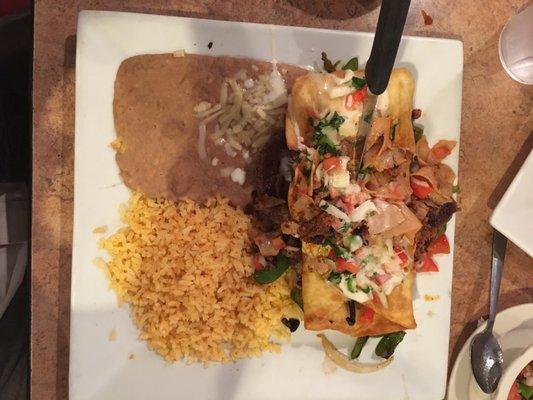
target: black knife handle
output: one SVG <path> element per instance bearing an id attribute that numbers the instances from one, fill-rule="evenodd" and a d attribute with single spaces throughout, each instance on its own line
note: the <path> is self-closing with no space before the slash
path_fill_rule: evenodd
<path id="1" fill-rule="evenodd" d="M 367 62 L 365 70 L 365 74 L 368 86 L 371 92 L 378 95 L 384 92 L 387 86 L 395 60 L 410 4 L 410 0 L 382 0 L 375 36 L 370 56 Z"/>

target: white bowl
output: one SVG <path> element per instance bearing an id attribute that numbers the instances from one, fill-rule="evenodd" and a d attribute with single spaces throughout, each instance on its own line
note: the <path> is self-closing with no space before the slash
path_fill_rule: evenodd
<path id="1" fill-rule="evenodd" d="M 513 360 L 505 369 L 494 396 L 494 400 L 507 400 L 510 390 L 518 375 L 533 359 L 533 345 L 525 350 L 521 355 Z"/>

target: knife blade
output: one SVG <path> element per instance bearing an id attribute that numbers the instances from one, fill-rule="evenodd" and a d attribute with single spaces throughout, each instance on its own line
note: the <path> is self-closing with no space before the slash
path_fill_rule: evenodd
<path id="1" fill-rule="evenodd" d="M 410 0 L 383 0 L 381 6 L 375 35 L 370 56 L 365 68 L 365 76 L 367 83 L 367 94 L 363 102 L 363 111 L 359 123 L 358 130 L 354 146 L 354 165 L 358 169 L 354 172 L 358 173 L 363 165 L 364 155 L 366 148 L 367 139 L 371 129 L 371 123 L 374 111 L 377 101 L 377 96 L 383 93 L 386 89 L 395 60 L 410 4 Z"/>
<path id="2" fill-rule="evenodd" d="M 371 123 L 374 111 L 377 101 L 377 95 L 373 94 L 369 89 L 363 103 L 363 110 L 360 119 L 354 148 L 355 154 L 354 160 L 358 160 L 356 173 L 362 169 L 365 150 L 366 150 L 366 145 L 371 128 Z"/>

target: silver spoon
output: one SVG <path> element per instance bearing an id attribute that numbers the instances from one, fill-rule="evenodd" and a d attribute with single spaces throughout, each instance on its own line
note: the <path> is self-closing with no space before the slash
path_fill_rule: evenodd
<path id="1" fill-rule="evenodd" d="M 471 365 L 474 376 L 480 388 L 486 393 L 493 393 L 496 389 L 502 374 L 503 357 L 501 348 L 493 333 L 493 329 L 496 313 L 503 265 L 507 243 L 507 238 L 496 230 L 493 231 L 491 282 L 489 304 L 489 316 L 486 327 L 483 331 L 477 334 L 472 340 L 470 348 L 471 361 Z"/>

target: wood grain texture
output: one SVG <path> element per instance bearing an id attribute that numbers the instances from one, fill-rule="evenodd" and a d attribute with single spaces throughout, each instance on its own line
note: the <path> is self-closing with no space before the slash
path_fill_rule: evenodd
<path id="1" fill-rule="evenodd" d="M 36 0 L 34 30 L 33 197 L 32 251 L 31 398 L 42 400 L 68 399 L 68 370 L 70 274 L 72 233 L 75 41 L 77 12 L 84 9 L 131 11 L 205 18 L 364 31 L 373 31 L 378 13 L 379 0 L 264 0 L 232 1 L 198 0 L 173 1 L 167 0 Z M 474 2 L 463 0 L 451 2 L 443 0 L 413 0 L 405 32 L 411 35 L 457 38 L 464 42 L 464 77 L 459 179 L 462 190 L 460 201 L 462 210 L 457 217 L 451 323 L 450 358 L 452 362 L 463 343 L 475 327 L 478 318 L 487 313 L 487 297 L 489 281 L 491 230 L 487 219 L 533 145 L 533 87 L 520 85 L 507 76 L 499 63 L 497 47 L 499 33 L 506 21 L 530 1 L 520 0 Z M 500 310 L 513 305 L 533 301 L 533 260 L 514 245 L 509 245 L 500 296 Z M 433 19 L 433 25 L 425 26 L 421 13 L 422 7 Z"/>

